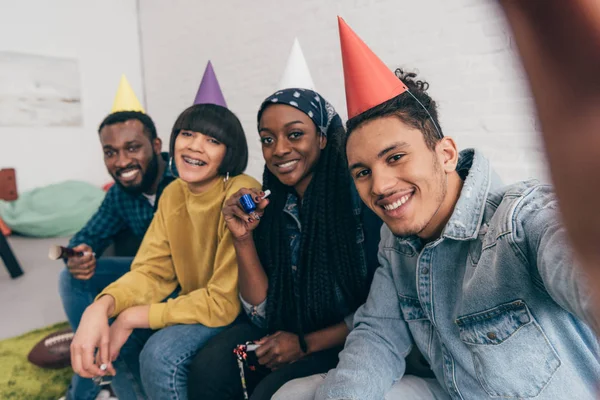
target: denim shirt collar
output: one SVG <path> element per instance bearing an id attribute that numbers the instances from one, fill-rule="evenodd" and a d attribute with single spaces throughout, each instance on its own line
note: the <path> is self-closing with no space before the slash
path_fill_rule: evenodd
<path id="1" fill-rule="evenodd" d="M 299 198 L 295 193 L 291 192 L 287 196 L 285 206 L 284 204 L 283 212 L 289 216 L 294 222 L 296 226 L 294 229 L 297 229 L 298 233 L 302 231 L 300 216 L 300 209 Z M 360 222 L 360 218 L 361 216 L 363 203 L 353 183 L 352 182 L 350 191 L 351 197 L 354 217 Z"/>
<path id="2" fill-rule="evenodd" d="M 458 240 L 468 240 L 476 238 L 480 229 L 485 209 L 486 200 L 490 189 L 491 181 L 491 169 L 488 160 L 479 152 L 472 149 L 466 149 L 460 153 L 457 168 L 458 173 L 466 172 L 468 174 L 465 179 L 461 193 L 453 213 L 442 234 L 442 237 Z"/>
<path id="3" fill-rule="evenodd" d="M 473 149 L 466 149 L 460 152 L 456 171 L 462 176 L 466 175 L 461 193 L 451 217 L 442 233 L 442 237 L 457 240 L 470 240 L 476 238 L 480 229 L 485 209 L 486 200 L 490 189 L 491 181 L 491 169 L 488 161 L 480 152 Z M 406 249 L 409 254 L 416 254 L 422 249 L 423 243 L 417 236 L 403 237 L 396 237 L 397 245 Z"/>
<path id="4" fill-rule="evenodd" d="M 298 203 L 298 197 L 294 192 L 289 192 L 287 197 L 285 205 L 283 211 L 289 215 L 295 220 L 300 230 L 301 227 Z M 350 192 L 353 211 L 355 217 L 359 218 L 362 211 L 363 203 L 353 182 L 351 182 Z"/>
<path id="5" fill-rule="evenodd" d="M 299 213 L 298 201 L 298 197 L 293 193 L 289 193 L 286 200 L 286 203 L 283 209 L 284 213 L 288 214 L 295 222 L 299 231 L 301 231 L 301 225 Z"/>

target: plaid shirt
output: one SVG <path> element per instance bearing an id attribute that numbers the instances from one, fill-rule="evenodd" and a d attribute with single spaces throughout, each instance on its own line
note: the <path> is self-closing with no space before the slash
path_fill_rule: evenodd
<path id="1" fill-rule="evenodd" d="M 138 237 L 143 237 L 153 218 L 160 197 L 165 187 L 175 179 L 167 165 L 164 172 L 156 194 L 155 207 L 151 205 L 146 197 L 141 194 L 137 195 L 128 194 L 117 184 L 113 185 L 109 190 L 99 209 L 88 222 L 69 242 L 69 247 L 73 247 L 84 243 L 90 246 L 97 255 L 101 254 L 112 242 L 115 236 L 122 231 L 129 229 Z M 161 153 L 162 157 L 168 162 L 168 153 Z"/>

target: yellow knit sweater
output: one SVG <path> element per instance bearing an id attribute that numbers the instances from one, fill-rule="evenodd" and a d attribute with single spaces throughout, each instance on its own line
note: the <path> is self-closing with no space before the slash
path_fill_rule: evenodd
<path id="1" fill-rule="evenodd" d="M 221 180 L 201 195 L 191 193 L 186 183 L 179 179 L 170 184 L 161 196 L 157 211 L 132 264 L 131 271 L 110 285 L 98 296 L 111 295 L 115 300 L 114 316 L 132 306 L 150 304 L 149 320 L 152 330 L 175 324 L 202 324 L 209 327 L 224 326 L 234 321 L 240 310 L 237 284 L 238 276 L 236 256 L 232 236 L 227 228 L 221 211 L 225 201 L 241 188 L 260 188 L 260 184 L 254 179 L 246 175 L 240 175 L 230 179 L 225 183 Z M 163 302 L 178 286 L 182 288 L 176 298 Z"/>

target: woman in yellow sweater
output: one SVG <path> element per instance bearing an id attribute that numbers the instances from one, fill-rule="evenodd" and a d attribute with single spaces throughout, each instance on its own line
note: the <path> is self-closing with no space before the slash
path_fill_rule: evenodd
<path id="1" fill-rule="evenodd" d="M 112 385 L 119 399 L 187 399 L 187 376 L 189 363 L 204 343 L 234 321 L 240 312 L 237 288 L 237 264 L 232 235 L 227 228 L 221 211 L 225 200 L 244 187 L 261 188 L 256 180 L 242 173 L 247 166 L 248 152 L 244 131 L 237 117 L 226 108 L 211 103 L 191 106 L 179 116 L 173 127 L 170 143 L 171 164 L 176 165 L 180 177 L 166 188 L 159 202 L 157 211 L 131 267 L 131 271 L 105 289 L 85 312 L 71 346 L 71 360 L 74 371 L 85 378 L 113 375 Z M 108 319 L 117 317 L 109 328 Z"/>

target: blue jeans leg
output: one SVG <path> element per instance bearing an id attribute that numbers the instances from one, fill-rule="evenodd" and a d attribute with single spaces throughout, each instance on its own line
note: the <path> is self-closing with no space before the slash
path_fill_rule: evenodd
<path id="1" fill-rule="evenodd" d="M 200 324 L 178 325 L 167 327 L 155 332 L 147 341 L 138 355 L 139 366 L 137 372 L 132 362 L 133 351 L 128 349 L 119 356 L 121 362 L 115 365 L 117 369 L 116 379 L 119 375 L 130 378 L 130 389 L 120 390 L 122 378 L 117 384 L 113 378 L 113 387 L 119 400 L 147 399 L 168 400 L 187 400 L 187 384 L 189 368 L 192 359 L 208 340 L 226 328 L 210 328 Z M 141 379 L 143 390 L 142 397 L 135 397 L 141 395 L 131 390 L 131 386 L 136 387 Z M 128 366 L 127 371 L 120 370 L 124 365 Z M 124 347 L 129 346 L 129 340 Z"/>
<path id="2" fill-rule="evenodd" d="M 97 295 L 107 286 L 129 271 L 133 258 L 127 257 L 108 257 L 98 259 L 94 275 L 88 280 L 83 280 L 75 279 L 66 268 L 62 270 L 59 276 L 59 292 L 67 318 L 73 330 L 77 329 L 83 313 L 88 306 L 91 305 Z M 68 399 L 84 400 L 95 399 L 100 389 L 91 379 L 84 379 L 75 374 L 72 379 L 67 395 Z"/>
<path id="3" fill-rule="evenodd" d="M 120 353 L 117 359 L 113 364 L 117 373 L 112 379 L 111 385 L 116 395 L 119 400 L 143 400 L 147 398 L 142 385 L 140 369 L 140 354 L 144 348 L 149 339 L 157 332 L 149 329 L 135 329 L 121 349 Z"/>
<path id="4" fill-rule="evenodd" d="M 145 393 L 141 378 L 140 365 L 140 354 L 154 335 L 161 332 L 148 329 L 134 329 L 132 333 L 122 348 L 117 359 L 113 364 L 117 374 L 111 379 L 111 386 L 115 392 L 119 400 L 144 400 L 149 398 Z M 181 288 L 177 288 L 166 300 L 172 298 L 176 298 Z"/>

